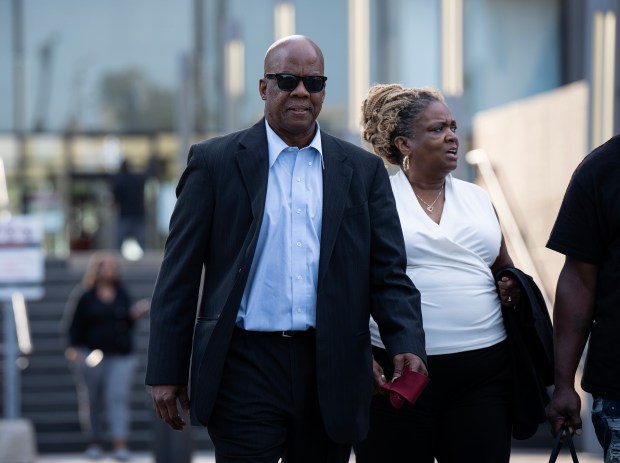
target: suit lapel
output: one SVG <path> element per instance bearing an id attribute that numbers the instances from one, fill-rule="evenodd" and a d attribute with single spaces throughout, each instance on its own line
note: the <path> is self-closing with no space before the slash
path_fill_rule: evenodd
<path id="1" fill-rule="evenodd" d="M 245 187 L 251 202 L 251 207 L 254 220 L 261 220 L 263 215 L 266 197 L 268 174 L 268 151 L 265 124 L 264 118 L 252 127 L 251 127 L 241 139 L 235 156 L 243 181 Z"/>
<path id="2" fill-rule="evenodd" d="M 341 146 L 329 135 L 321 131 L 324 163 L 325 164 L 323 188 L 323 213 L 318 280 L 318 286 L 320 286 L 332 253 L 338 230 L 340 226 L 344 209 L 346 205 L 350 183 L 353 172 L 352 168 L 346 164 L 347 155 Z"/>
<path id="3" fill-rule="evenodd" d="M 253 218 L 243 244 L 242 251 L 239 255 L 233 269 L 238 269 L 234 274 L 235 282 L 220 316 L 219 320 L 209 341 L 209 348 L 205 355 L 205 361 L 213 369 L 222 368 L 223 357 L 220 352 L 225 352 L 228 346 L 236 316 L 243 293 L 254 255 L 262 221 L 265 206 L 268 175 L 268 153 L 266 132 L 263 119 L 248 130 L 240 139 L 235 158 L 242 177 L 242 182 L 250 199 Z"/>

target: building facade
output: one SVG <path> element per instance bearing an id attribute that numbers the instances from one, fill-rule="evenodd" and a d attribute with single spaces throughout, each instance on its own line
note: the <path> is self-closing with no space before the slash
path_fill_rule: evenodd
<path id="1" fill-rule="evenodd" d="M 85 3 L 79 0 L 8 0 L 0 3 L 0 67 L 7 72 L 0 73 L 0 152 L 4 166 L 10 206 L 15 213 L 39 214 L 45 225 L 47 253 L 62 256 L 78 250 L 110 247 L 115 214 L 108 183 L 122 158 L 129 158 L 138 170 L 155 166 L 147 186 L 148 247 L 161 250 L 174 197 L 173 190 L 191 142 L 253 124 L 262 114 L 262 103 L 257 91 L 265 50 L 276 38 L 293 33 L 310 35 L 323 49 L 326 61 L 327 97 L 319 121 L 325 130 L 359 143 L 359 105 L 371 83 L 398 82 L 408 86 L 428 85 L 442 89 L 459 124 L 462 153 L 474 147 L 473 121 L 476 114 L 581 81 L 588 85 L 587 146 L 574 148 L 582 152 L 617 133 L 616 17 L 620 9 L 618 0 L 196 0 L 143 0 Z M 462 161 L 456 175 L 473 180 L 476 172 Z"/>

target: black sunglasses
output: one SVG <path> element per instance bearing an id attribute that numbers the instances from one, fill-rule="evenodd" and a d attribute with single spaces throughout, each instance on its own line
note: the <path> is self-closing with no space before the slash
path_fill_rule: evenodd
<path id="1" fill-rule="evenodd" d="M 279 90 L 290 92 L 296 89 L 301 79 L 307 91 L 311 93 L 318 93 L 324 89 L 327 78 L 326 76 L 300 76 L 284 73 L 266 73 L 265 77 L 269 79 L 276 79 Z"/>

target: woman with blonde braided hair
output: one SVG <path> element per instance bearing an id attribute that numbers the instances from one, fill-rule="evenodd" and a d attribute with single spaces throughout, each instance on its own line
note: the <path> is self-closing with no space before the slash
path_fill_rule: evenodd
<path id="1" fill-rule="evenodd" d="M 506 278 L 496 282 L 493 275 L 500 268 L 513 265 L 505 245 L 495 211 L 486 192 L 476 185 L 452 177 L 451 173 L 457 166 L 459 142 L 456 132 L 457 126 L 440 92 L 431 88 L 405 88 L 397 84 L 380 84 L 372 87 L 362 105 L 362 136 L 385 161 L 400 168 L 391 181 L 406 245 L 407 273 L 421 293 L 430 382 L 415 404 L 396 409 L 389 402 L 387 395 L 378 393 L 373 397 L 370 430 L 366 440 L 355 447 L 357 463 L 377 463 L 391 461 L 408 461 L 419 463 L 500 463 L 509 461 L 511 441 L 511 371 L 501 306 L 515 306 L 522 293 L 516 281 Z M 390 380 L 392 371 L 375 324 L 371 322 L 373 345 L 373 373 L 376 387 Z M 410 459 L 403 460 L 402 455 L 411 455 Z"/>

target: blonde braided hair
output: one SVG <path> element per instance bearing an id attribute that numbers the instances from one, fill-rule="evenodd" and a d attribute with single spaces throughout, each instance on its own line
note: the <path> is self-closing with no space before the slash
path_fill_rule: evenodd
<path id="1" fill-rule="evenodd" d="M 438 90 L 430 87 L 406 88 L 399 84 L 376 84 L 370 88 L 361 108 L 362 118 L 362 137 L 373 146 L 375 153 L 390 163 L 396 165 L 401 165 L 404 157 L 394 143 L 394 139 L 399 136 L 414 137 L 412 125 L 422 114 L 429 105 L 435 102 L 441 102 L 445 104 L 445 100 Z"/>

